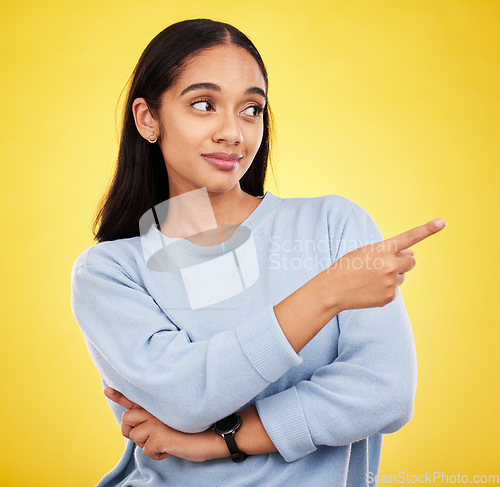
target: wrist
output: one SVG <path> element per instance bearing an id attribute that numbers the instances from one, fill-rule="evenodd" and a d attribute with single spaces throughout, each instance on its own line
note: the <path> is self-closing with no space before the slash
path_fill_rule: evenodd
<path id="1" fill-rule="evenodd" d="M 225 442 L 223 438 L 216 433 L 211 427 L 203 433 L 205 442 L 206 460 L 212 460 L 216 459 L 229 457 L 229 451 Z"/>
<path id="2" fill-rule="evenodd" d="M 214 423 L 213 430 L 224 439 L 232 461 L 237 463 L 245 460 L 247 456 L 238 446 L 236 439 L 236 433 L 240 430 L 242 423 L 240 415 L 238 413 L 234 413 Z"/>
<path id="3" fill-rule="evenodd" d="M 323 297 L 323 302 L 327 309 L 327 313 L 333 317 L 343 311 L 342 304 L 341 293 L 339 287 L 339 281 L 338 274 L 333 264 L 317 276 L 321 282 L 320 289 L 321 294 Z"/>

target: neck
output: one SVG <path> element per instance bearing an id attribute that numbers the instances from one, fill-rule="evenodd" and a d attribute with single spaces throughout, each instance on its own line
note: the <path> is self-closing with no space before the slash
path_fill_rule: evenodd
<path id="1" fill-rule="evenodd" d="M 253 211 L 260 202 L 260 199 L 247 194 L 237 185 L 232 190 L 222 193 L 212 193 L 203 188 L 169 197 L 167 217 L 161 226 L 161 232 L 170 237 L 188 238 L 198 234 L 211 235 L 211 241 L 216 240 L 221 241 L 225 240 L 223 234 L 228 232 L 228 228 L 236 229 Z"/>

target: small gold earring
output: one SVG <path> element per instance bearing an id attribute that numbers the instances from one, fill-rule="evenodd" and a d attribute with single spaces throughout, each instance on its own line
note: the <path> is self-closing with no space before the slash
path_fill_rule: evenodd
<path id="1" fill-rule="evenodd" d="M 156 134 L 152 133 L 151 132 L 148 136 L 147 140 L 151 143 L 153 143 L 157 142 L 158 139 L 157 138 Z"/>

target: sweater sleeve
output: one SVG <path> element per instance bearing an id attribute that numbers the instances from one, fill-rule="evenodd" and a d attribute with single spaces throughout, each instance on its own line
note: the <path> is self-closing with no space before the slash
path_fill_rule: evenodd
<path id="1" fill-rule="evenodd" d="M 309 380 L 299 382 L 296 386 L 275 395 L 259 400 L 256 404 L 259 415 L 270 437 L 285 461 L 289 462 L 299 459 L 322 445 L 336 446 L 349 444 L 378 433 L 392 433 L 409 421 L 412 415 L 416 384 L 416 354 L 411 326 L 400 289 L 398 289 L 396 298 L 387 305 L 380 307 L 341 311 L 328 326 L 339 326 L 338 356 L 332 363 L 318 369 Z M 353 203 L 345 221 L 337 251 L 333 248 L 334 261 L 358 247 L 383 240 L 382 234 L 369 214 L 361 207 Z"/>
<path id="2" fill-rule="evenodd" d="M 181 431 L 192 433 L 205 430 L 214 422 L 239 409 L 292 367 L 303 362 L 284 337 L 271 305 L 267 306 L 242 320 L 234 329 L 215 334 L 209 340 L 192 342 L 186 332 L 176 327 L 147 291 L 133 279 L 115 259 L 104 259 L 99 251 L 93 247 L 84 252 L 73 266 L 71 303 L 74 316 L 83 333 L 88 349 L 104 383 L 121 392 L 132 401 L 139 404 L 169 426 Z M 122 411 L 116 404 L 110 402 L 114 415 L 119 418 Z M 88 258 L 88 251 L 93 258 Z"/>

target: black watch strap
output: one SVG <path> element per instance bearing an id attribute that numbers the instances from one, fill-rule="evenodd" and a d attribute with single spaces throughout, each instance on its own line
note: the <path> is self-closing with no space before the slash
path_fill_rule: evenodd
<path id="1" fill-rule="evenodd" d="M 235 438 L 236 433 L 241 426 L 241 417 L 236 413 L 234 413 L 213 424 L 213 428 L 215 432 L 224 438 L 232 460 L 234 462 L 240 462 L 246 459 L 247 455 L 239 450 Z"/>
<path id="2" fill-rule="evenodd" d="M 240 462 L 246 459 L 247 455 L 238 449 L 235 439 L 235 432 L 223 435 L 223 437 L 226 443 L 230 453 L 230 456 L 233 462 Z"/>

